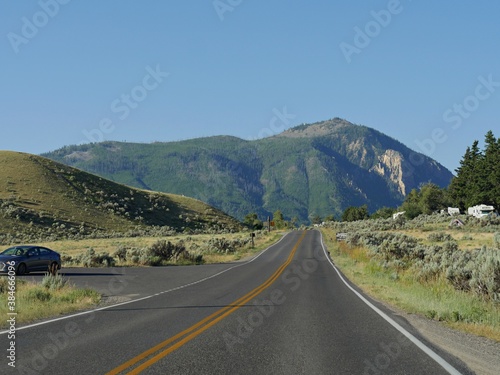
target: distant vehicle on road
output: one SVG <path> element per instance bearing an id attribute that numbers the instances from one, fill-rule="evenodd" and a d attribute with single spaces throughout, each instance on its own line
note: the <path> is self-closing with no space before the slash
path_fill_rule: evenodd
<path id="1" fill-rule="evenodd" d="M 9 266 L 7 262 L 14 262 L 15 271 L 19 276 L 30 272 L 41 271 L 47 271 L 61 268 L 61 259 L 60 254 L 46 247 L 34 246 L 28 246 L 15 246 L 7 249 L 0 253 L 0 272 L 7 273 Z"/>

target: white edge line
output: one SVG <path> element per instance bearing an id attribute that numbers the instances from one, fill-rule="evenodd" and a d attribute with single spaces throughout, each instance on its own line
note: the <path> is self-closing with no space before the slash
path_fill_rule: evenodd
<path id="1" fill-rule="evenodd" d="M 215 274 L 199 280 L 180 286 L 164 291 L 136 299 L 94 309 L 56 318 L 20 327 L 16 327 L 16 331 L 22 330 L 63 320 L 85 315 L 112 308 L 145 300 L 157 296 L 178 290 L 200 283 L 218 276 L 235 268 L 251 263 L 271 248 L 279 243 L 285 238 L 287 234 L 284 234 L 280 240 L 274 243 L 249 260 L 247 261 L 224 270 Z M 9 330 L 0 331 L 0 336 L 9 332 Z"/>
<path id="2" fill-rule="evenodd" d="M 384 319 L 412 342 L 420 349 L 446 370 L 449 374 L 458 375 L 463 375 L 444 359 L 409 332 L 400 325 L 381 310 L 375 306 L 349 284 L 344 278 L 332 261 L 326 250 L 323 240 L 323 236 L 320 230 L 319 232 L 321 237 L 321 244 L 325 255 L 327 259 L 340 278 L 346 286 L 366 304 Z"/>

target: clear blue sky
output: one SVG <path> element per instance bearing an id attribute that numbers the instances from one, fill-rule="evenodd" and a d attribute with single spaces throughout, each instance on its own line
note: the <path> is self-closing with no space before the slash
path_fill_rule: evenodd
<path id="1" fill-rule="evenodd" d="M 67 145 L 103 139 L 136 142 L 168 141 L 221 134 L 253 139 L 296 125 L 338 117 L 374 128 L 401 141 L 412 149 L 426 153 L 450 169 L 455 170 L 466 148 L 475 139 L 482 141 L 489 128 L 500 137 L 500 2 L 454 0 L 430 1 L 232 0 L 149 1 L 115 0 L 60 0 L 22 1 L 0 0 L 1 55 L 0 148 L 39 154 Z"/>

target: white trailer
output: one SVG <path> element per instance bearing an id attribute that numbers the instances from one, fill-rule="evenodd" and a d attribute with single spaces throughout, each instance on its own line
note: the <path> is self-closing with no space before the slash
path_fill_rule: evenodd
<path id="1" fill-rule="evenodd" d="M 487 216 L 494 212 L 495 210 L 493 206 L 485 205 L 486 204 L 482 204 L 471 207 L 468 208 L 468 214 L 475 217 L 480 218 Z"/>

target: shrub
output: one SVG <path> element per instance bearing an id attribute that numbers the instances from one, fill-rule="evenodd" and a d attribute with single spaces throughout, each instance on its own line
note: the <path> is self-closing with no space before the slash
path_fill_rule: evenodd
<path id="1" fill-rule="evenodd" d="M 450 235 L 445 233 L 439 232 L 435 232 L 428 235 L 428 240 L 432 242 L 437 242 L 452 241 L 453 239 L 454 238 Z"/>
<path id="2" fill-rule="evenodd" d="M 432 233 L 428 236 L 429 240 L 442 243 L 438 245 L 425 246 L 413 237 L 397 233 L 373 231 L 354 223 L 344 224 L 332 223 L 333 226 L 348 233 L 346 242 L 351 248 L 364 247 L 368 249 L 367 254 L 371 259 L 369 265 L 374 262 L 387 271 L 394 271 L 397 276 L 400 272 L 409 269 L 413 278 L 418 281 L 424 283 L 442 278 L 446 279 L 454 288 L 460 291 L 473 293 L 487 300 L 500 301 L 500 252 L 496 249 L 483 247 L 482 249 L 468 250 L 460 250 L 457 243 L 450 235 L 443 233 Z M 421 220 L 439 219 L 438 215 L 431 216 L 425 215 Z"/>
<path id="3" fill-rule="evenodd" d="M 48 273 L 47 272 L 42 280 L 41 285 L 47 289 L 52 290 L 59 290 L 61 289 L 67 284 L 67 280 L 63 278 L 60 274 L 54 275 L 52 275 Z"/>
<path id="4" fill-rule="evenodd" d="M 495 232 L 493 239 L 493 244 L 496 249 L 500 249 L 500 232 Z"/>
<path id="5" fill-rule="evenodd" d="M 497 250 L 491 249 L 482 249 L 477 252 L 475 259 L 475 266 L 472 270 L 470 282 L 470 288 L 478 295 L 492 299 L 492 300 L 500 302 L 500 256 Z"/>
<path id="6" fill-rule="evenodd" d="M 97 254 L 93 248 L 89 248 L 86 253 L 85 253 L 79 257 L 79 261 L 86 267 L 111 267 L 115 265 L 115 259 L 107 253 L 101 253 Z"/>
<path id="7" fill-rule="evenodd" d="M 183 241 L 180 241 L 174 245 L 169 240 L 168 242 L 164 240 L 159 240 L 150 246 L 147 250 L 147 255 L 160 258 L 161 260 L 168 261 L 174 258 L 179 258 L 179 256 L 186 252 L 187 253 L 185 246 Z"/>
<path id="8" fill-rule="evenodd" d="M 115 257 L 119 259 L 119 261 L 125 262 L 127 258 L 127 249 L 125 246 L 121 245 L 120 245 L 117 250 L 113 253 L 113 257 Z"/>
<path id="9" fill-rule="evenodd" d="M 51 299 L 51 293 L 44 288 L 35 288 L 27 290 L 26 299 L 28 300 L 45 302 Z"/>

